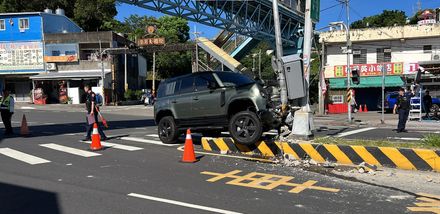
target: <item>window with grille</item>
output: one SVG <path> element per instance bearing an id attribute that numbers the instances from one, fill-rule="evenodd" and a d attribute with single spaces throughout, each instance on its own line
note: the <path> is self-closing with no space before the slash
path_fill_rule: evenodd
<path id="1" fill-rule="evenodd" d="M 19 19 L 19 29 L 29 29 L 29 19 L 27 18 L 21 18 L 23 19 Z"/>
<path id="2" fill-rule="evenodd" d="M 431 53 L 432 51 L 432 45 L 424 45 L 423 48 L 424 53 Z"/>
<path id="3" fill-rule="evenodd" d="M 392 52 L 390 47 L 386 47 L 388 48 L 377 48 L 377 63 L 390 62 L 391 62 L 391 52 Z"/>
<path id="4" fill-rule="evenodd" d="M 353 63 L 356 64 L 366 64 L 367 62 L 367 49 L 354 49 L 353 52 Z"/>
<path id="5" fill-rule="evenodd" d="M 4 19 L 0 19 L 0 31 L 6 30 L 6 26 L 5 21 Z"/>

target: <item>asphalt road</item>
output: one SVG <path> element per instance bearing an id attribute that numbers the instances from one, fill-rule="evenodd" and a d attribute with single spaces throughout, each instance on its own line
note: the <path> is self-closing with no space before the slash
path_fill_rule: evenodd
<path id="1" fill-rule="evenodd" d="M 200 161 L 193 164 L 179 163 L 182 152 L 177 149 L 182 145 L 162 145 L 155 136 L 156 128 L 151 117 L 146 116 L 152 110 L 142 107 L 113 109 L 105 111 L 111 128 L 106 131 L 107 135 L 116 137 L 107 141 L 111 145 L 102 151 L 87 153 L 89 144 L 78 141 L 84 137 L 84 113 L 79 109 L 38 110 L 34 109 L 18 110 L 14 116 L 14 126 L 18 126 L 22 113 L 26 114 L 32 134 L 26 138 L 16 135 L 6 138 L 1 135 L 0 148 L 0 213 L 410 213 L 407 207 L 414 206 L 415 198 L 412 194 L 394 189 L 345 179 L 322 173 L 260 162 L 204 154 L 200 156 Z"/>

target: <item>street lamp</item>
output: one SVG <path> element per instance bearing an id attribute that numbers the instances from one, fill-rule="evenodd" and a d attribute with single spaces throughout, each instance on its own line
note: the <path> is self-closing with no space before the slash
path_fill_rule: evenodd
<path id="1" fill-rule="evenodd" d="M 347 56 L 347 93 L 351 86 L 350 81 L 351 68 L 350 65 L 351 43 L 349 31 L 349 26 L 347 26 L 344 22 L 340 21 L 337 22 L 331 22 L 329 25 L 333 27 L 335 26 L 339 26 L 344 29 L 345 29 L 346 33 L 346 51 L 345 49 Z M 348 112 L 348 122 L 352 122 L 351 110 L 351 106 L 349 102 L 347 102 Z"/>

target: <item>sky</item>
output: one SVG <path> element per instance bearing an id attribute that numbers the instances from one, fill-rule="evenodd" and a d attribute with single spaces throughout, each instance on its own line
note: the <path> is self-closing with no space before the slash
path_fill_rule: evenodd
<path id="1" fill-rule="evenodd" d="M 385 10 L 401 10 L 405 12 L 407 16 L 412 16 L 417 9 L 417 0 L 350 0 L 350 22 L 358 20 L 364 17 L 378 14 Z M 328 26 L 329 22 L 345 20 L 346 15 L 345 10 L 339 2 L 338 0 L 321 0 L 321 9 L 320 20 L 315 29 L 320 29 Z M 158 12 L 145 9 L 135 6 L 124 4 L 117 5 L 118 14 L 116 18 L 121 21 L 132 14 L 144 15 L 157 17 L 164 16 L 164 14 Z M 201 32 L 202 37 L 212 38 L 216 36 L 220 30 L 215 28 L 192 22 L 188 22 L 191 28 L 191 32 L 194 32 L 194 27 L 199 32 Z M 420 0 L 422 9 L 429 8 L 440 8 L 440 0 Z"/>

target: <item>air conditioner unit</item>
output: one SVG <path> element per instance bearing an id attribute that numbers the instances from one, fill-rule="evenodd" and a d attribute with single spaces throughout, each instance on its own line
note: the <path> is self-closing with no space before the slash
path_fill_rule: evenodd
<path id="1" fill-rule="evenodd" d="M 25 31 L 25 29 L 21 28 L 19 30 L 20 33 L 24 33 Z"/>
<path id="2" fill-rule="evenodd" d="M 431 60 L 436 61 L 440 61 L 440 53 L 434 53 L 436 54 L 432 54 Z"/>
<path id="3" fill-rule="evenodd" d="M 54 71 L 57 70 L 56 65 L 55 63 L 46 63 L 46 70 L 50 71 Z"/>

